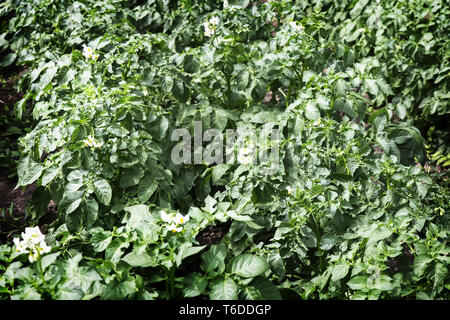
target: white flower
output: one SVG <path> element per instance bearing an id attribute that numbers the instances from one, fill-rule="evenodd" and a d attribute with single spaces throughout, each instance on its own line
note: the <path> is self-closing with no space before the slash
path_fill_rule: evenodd
<path id="1" fill-rule="evenodd" d="M 33 250 L 31 250 L 29 255 L 28 258 L 30 262 L 31 263 L 32 263 L 38 260 L 39 256 L 39 252 L 34 247 Z"/>
<path id="2" fill-rule="evenodd" d="M 89 59 L 93 59 L 95 61 L 99 58 L 99 54 L 95 53 L 94 54 L 94 50 L 91 50 L 93 49 L 89 47 L 84 44 L 83 45 L 83 54 L 85 58 Z"/>
<path id="3" fill-rule="evenodd" d="M 219 18 L 218 17 L 214 17 L 210 19 L 209 22 L 211 24 L 217 26 L 220 22 Z"/>
<path id="4" fill-rule="evenodd" d="M 23 240 L 27 243 L 37 244 L 44 240 L 45 238 L 43 234 L 41 232 L 38 226 L 37 226 L 33 228 L 27 227 L 26 229 L 25 227 L 25 232 L 22 232 L 22 236 Z"/>
<path id="5" fill-rule="evenodd" d="M 167 213 L 166 211 L 162 210 L 160 212 L 161 218 L 164 222 L 171 223 L 174 221 L 176 214 L 174 213 Z"/>
<path id="6" fill-rule="evenodd" d="M 228 1 L 226 0 L 224 0 L 223 5 L 223 7 L 224 9 L 228 7 L 229 5 Z"/>
<path id="7" fill-rule="evenodd" d="M 83 46 L 83 54 L 87 59 L 91 59 L 93 54 L 93 50 L 89 47 L 87 47 L 84 43 Z"/>
<path id="8" fill-rule="evenodd" d="M 93 137 L 92 136 L 88 136 L 86 140 L 85 138 L 83 141 L 85 146 L 87 146 L 97 148 L 101 148 L 103 144 L 98 141 Z"/>
<path id="9" fill-rule="evenodd" d="M 16 247 L 16 251 L 22 254 L 29 253 L 28 259 L 32 263 L 38 260 L 40 256 L 51 251 L 51 247 L 45 243 L 45 236 L 41 232 L 37 226 L 33 228 L 27 227 L 21 235 L 23 240 L 21 240 L 18 238 L 14 238 L 13 241 Z"/>
<path id="10" fill-rule="evenodd" d="M 204 22 L 203 25 L 205 31 L 204 32 L 205 36 L 210 37 L 215 34 L 214 26 L 212 25 L 208 22 Z"/>
<path id="11" fill-rule="evenodd" d="M 174 224 L 171 224 L 165 228 L 169 229 L 168 230 L 173 232 L 173 233 L 177 232 L 181 232 L 182 231 L 182 227 L 178 227 L 178 226 Z"/>
<path id="12" fill-rule="evenodd" d="M 249 164 L 253 162 L 253 158 L 252 155 L 246 155 L 245 153 L 239 152 L 237 159 L 240 164 Z"/>
<path id="13" fill-rule="evenodd" d="M 250 142 L 246 146 L 239 149 L 238 157 L 237 158 L 239 163 L 244 164 L 249 164 L 253 162 L 253 155 L 255 146 L 254 144 Z"/>
<path id="14" fill-rule="evenodd" d="M 27 253 L 28 253 L 28 249 L 26 245 L 25 241 L 20 241 L 20 239 L 18 238 L 14 238 L 13 241 L 16 246 L 16 251 L 22 253 L 20 254 Z"/>
<path id="15" fill-rule="evenodd" d="M 174 221 L 177 225 L 179 224 L 183 224 L 187 222 L 188 220 L 189 222 L 190 217 L 187 215 L 183 216 L 183 215 L 179 213 L 175 216 Z"/>
<path id="16" fill-rule="evenodd" d="M 288 195 L 291 195 L 293 192 L 293 188 L 289 186 L 287 186 L 286 189 L 288 193 Z"/>
<path id="17" fill-rule="evenodd" d="M 44 240 L 42 241 L 41 241 L 37 247 L 36 247 L 40 255 L 41 254 L 50 252 L 51 248 L 51 247 L 46 244 Z"/>

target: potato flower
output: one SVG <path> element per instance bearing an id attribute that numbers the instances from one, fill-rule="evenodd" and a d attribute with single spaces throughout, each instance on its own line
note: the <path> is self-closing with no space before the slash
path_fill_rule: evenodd
<path id="1" fill-rule="evenodd" d="M 160 212 L 161 219 L 165 222 L 168 223 L 172 223 L 175 219 L 176 213 L 167 213 L 166 211 L 162 210 Z"/>
<path id="2" fill-rule="evenodd" d="M 286 188 L 288 195 L 291 195 L 293 192 L 293 188 L 289 186 L 286 187 Z"/>
<path id="3" fill-rule="evenodd" d="M 188 215 L 184 216 L 182 214 L 178 213 L 177 214 L 174 219 L 175 223 L 178 224 L 183 224 L 187 222 L 188 220 L 189 222 L 190 217 Z"/>
<path id="4" fill-rule="evenodd" d="M 204 31 L 205 36 L 210 37 L 215 34 L 215 27 L 219 25 L 220 21 L 218 17 L 213 17 L 208 20 L 210 21 L 206 21 L 203 23 Z"/>
<path id="5" fill-rule="evenodd" d="M 244 164 L 249 164 L 253 162 L 253 154 L 255 146 L 252 142 L 245 147 L 241 148 L 240 147 L 237 158 L 239 163 Z"/>
<path id="6" fill-rule="evenodd" d="M 203 24 L 204 30 L 204 32 L 205 36 L 210 37 L 215 34 L 214 27 L 208 22 L 204 22 Z"/>
<path id="7" fill-rule="evenodd" d="M 178 232 L 180 232 L 184 229 L 179 225 L 183 225 L 191 218 L 187 215 L 184 216 L 180 213 L 173 212 L 169 213 L 161 209 L 160 213 L 161 219 L 169 225 L 165 227 L 173 233 Z"/>
<path id="8" fill-rule="evenodd" d="M 215 17 L 211 18 L 211 20 L 210 18 L 209 23 L 216 26 L 218 25 L 220 21 L 219 18 Z"/>
<path id="9" fill-rule="evenodd" d="M 18 238 L 14 238 L 13 241 L 16 247 L 16 252 L 20 252 L 18 253 L 23 254 L 29 253 L 28 260 L 32 263 L 36 261 L 45 253 L 50 252 L 50 247 L 45 242 L 45 236 L 41 232 L 37 226 L 33 228 L 26 227 L 25 232 L 22 232 L 21 237 L 22 235 L 22 241 Z"/>
<path id="10" fill-rule="evenodd" d="M 87 146 L 97 148 L 101 148 L 103 144 L 98 141 L 93 137 L 92 136 L 88 136 L 86 140 L 85 138 L 83 141 L 85 146 Z"/>
<path id="11" fill-rule="evenodd" d="M 83 54 L 85 57 L 85 58 L 94 60 L 95 61 L 99 58 L 99 54 L 97 54 L 89 47 L 83 44 Z"/>
<path id="12" fill-rule="evenodd" d="M 165 228 L 169 229 L 168 230 L 172 231 L 172 233 L 180 232 L 182 231 L 182 227 L 177 227 L 177 225 L 173 224 L 171 224 Z"/>

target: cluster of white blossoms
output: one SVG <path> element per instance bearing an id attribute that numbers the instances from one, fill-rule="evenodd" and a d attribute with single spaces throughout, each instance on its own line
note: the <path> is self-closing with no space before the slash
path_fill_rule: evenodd
<path id="1" fill-rule="evenodd" d="M 177 232 L 181 232 L 183 228 L 182 227 L 181 225 L 185 224 L 190 219 L 188 215 L 183 216 L 183 215 L 178 212 L 173 212 L 169 213 L 165 212 L 167 211 L 161 210 L 160 215 L 161 215 L 161 219 L 168 224 L 166 228 L 173 233 Z"/>
<path id="2" fill-rule="evenodd" d="M 253 143 L 249 143 L 248 145 L 242 148 L 240 148 L 238 154 L 237 159 L 239 163 L 244 164 L 249 164 L 253 162 L 255 145 Z"/>
<path id="3" fill-rule="evenodd" d="M 86 140 L 85 138 L 83 141 L 85 146 L 97 148 L 101 148 L 101 147 L 103 144 L 98 141 L 93 137 L 92 136 L 88 136 Z"/>
<path id="4" fill-rule="evenodd" d="M 29 254 L 28 258 L 31 263 L 37 261 L 42 254 L 50 252 L 50 248 L 45 242 L 45 236 L 41 232 L 38 226 L 33 228 L 27 227 L 24 232 L 21 233 L 23 241 L 18 238 L 14 238 L 13 241 L 16 246 L 16 251 L 22 254 Z"/>
<path id="5" fill-rule="evenodd" d="M 213 17 L 208 20 L 210 21 L 206 21 L 203 23 L 204 31 L 205 36 L 210 37 L 213 35 L 214 35 L 216 26 L 219 25 L 220 21 L 219 18 L 215 17 Z"/>
<path id="6" fill-rule="evenodd" d="M 300 33 L 300 34 L 304 33 L 304 29 L 303 25 L 302 25 L 299 23 L 295 21 L 290 21 L 292 22 L 289 22 L 290 27 L 296 32 Z"/>
<path id="7" fill-rule="evenodd" d="M 99 54 L 97 54 L 89 47 L 83 44 L 83 54 L 85 57 L 85 58 L 94 60 L 95 61 L 99 58 Z"/>

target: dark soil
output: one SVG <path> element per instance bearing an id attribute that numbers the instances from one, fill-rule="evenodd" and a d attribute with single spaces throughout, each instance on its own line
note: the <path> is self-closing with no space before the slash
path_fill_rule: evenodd
<path id="1" fill-rule="evenodd" d="M 28 225 L 26 208 L 29 201 L 37 187 L 34 183 L 23 188 L 22 187 L 14 189 L 17 183 L 17 180 L 13 178 L 8 178 L 7 172 L 0 172 L 0 242 L 9 241 L 12 234 L 21 230 Z M 45 215 L 39 219 L 38 224 L 43 232 L 45 233 L 47 228 L 57 217 L 57 205 L 53 200 L 49 202 Z"/>
<path id="2" fill-rule="evenodd" d="M 221 240 L 226 234 L 228 232 L 231 225 L 231 222 L 225 222 L 227 223 L 223 223 L 216 225 L 218 226 L 209 226 L 205 229 L 203 230 L 197 235 L 196 240 L 199 241 L 200 245 L 207 245 L 208 247 L 214 244 L 218 244 Z"/>
<path id="3" fill-rule="evenodd" d="M 7 146 L 10 152 L 8 155 L 4 150 L 0 150 L 0 242 L 9 241 L 9 237 L 14 233 L 20 231 L 28 225 L 26 208 L 29 200 L 38 186 L 33 184 L 15 189 L 17 184 L 16 165 L 18 158 L 11 152 L 17 150 L 17 140 L 22 134 L 12 135 L 4 135 L 10 126 L 21 128 L 29 127 L 30 123 L 29 119 L 16 120 L 13 113 L 14 105 L 23 97 L 23 93 L 16 90 L 15 85 L 26 69 L 13 65 L 8 68 L 3 68 L 0 72 L 1 77 L 0 88 L 0 140 L 0 145 Z M 45 227 L 56 219 L 57 213 L 57 206 L 52 200 L 49 204 L 46 214 L 38 221 L 42 231 Z M 27 107 L 27 111 L 32 109 Z"/>
<path id="4" fill-rule="evenodd" d="M 32 197 L 33 193 L 37 186 L 33 184 L 28 186 L 24 189 L 20 188 L 14 189 L 16 185 L 16 181 L 12 179 L 8 179 L 6 175 L 0 175 L 0 208 L 10 208 L 10 205 L 13 204 L 12 208 L 12 212 L 7 212 L 13 216 L 11 217 L 18 217 L 23 215 L 25 211 L 27 200 Z"/>

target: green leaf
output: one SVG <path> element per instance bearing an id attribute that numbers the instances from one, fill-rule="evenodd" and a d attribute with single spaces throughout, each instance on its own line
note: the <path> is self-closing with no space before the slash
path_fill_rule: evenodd
<path id="1" fill-rule="evenodd" d="M 36 181 L 40 176 L 45 166 L 34 161 L 28 156 L 22 159 L 21 159 L 18 166 L 18 170 L 19 180 L 16 187 L 29 185 Z"/>
<path id="2" fill-rule="evenodd" d="M 210 249 L 202 254 L 201 257 L 202 262 L 200 267 L 204 272 L 208 274 L 212 274 L 216 269 L 218 274 L 221 274 L 225 269 L 225 264 L 224 262 L 227 255 L 227 250 L 225 244 L 221 243 L 217 245 L 212 245 Z"/>
<path id="3" fill-rule="evenodd" d="M 149 216 L 151 215 L 149 209 L 150 208 L 146 205 L 140 204 L 138 205 L 137 205 L 126 207 L 123 209 L 127 212 L 130 212 L 132 216 L 136 217 L 140 217 L 145 219 Z"/>
<path id="4" fill-rule="evenodd" d="M 81 229 L 82 225 L 82 216 L 79 211 L 75 211 L 76 209 L 80 204 L 82 199 L 79 199 L 75 201 L 68 207 L 69 212 L 66 212 L 65 218 L 65 222 L 68 230 L 70 232 L 75 232 Z"/>
<path id="5" fill-rule="evenodd" d="M 248 70 L 244 69 L 240 71 L 236 78 L 237 88 L 241 91 L 245 90 L 249 82 L 249 77 L 250 75 Z"/>
<path id="6" fill-rule="evenodd" d="M 427 267 L 432 260 L 432 259 L 430 256 L 426 255 L 419 255 L 421 256 L 417 256 L 414 260 L 414 266 L 413 264 L 414 272 L 415 274 L 420 277 L 423 275 Z"/>
<path id="7" fill-rule="evenodd" d="M 349 265 L 347 264 L 339 264 L 335 266 L 334 266 L 331 272 L 331 281 L 335 281 L 334 282 L 344 278 L 348 273 L 349 271 Z"/>
<path id="8" fill-rule="evenodd" d="M 330 250 L 334 245 L 336 240 L 336 239 L 335 235 L 330 234 L 326 234 L 322 236 L 320 240 L 320 249 L 326 251 Z"/>
<path id="9" fill-rule="evenodd" d="M 143 177 L 145 172 L 143 171 L 141 167 L 137 166 L 136 167 L 132 167 L 125 170 L 123 172 L 121 176 L 120 183 L 120 187 L 124 188 L 134 186 L 138 184 Z"/>
<path id="10" fill-rule="evenodd" d="M 139 201 L 142 202 L 147 202 L 152 195 L 156 190 L 158 186 L 157 182 L 151 177 L 149 176 L 145 176 L 140 182 L 138 188 L 138 193 Z"/>
<path id="11" fill-rule="evenodd" d="M 52 80 L 55 76 L 58 69 L 58 67 L 56 66 L 50 66 L 52 67 L 48 67 L 42 76 L 41 75 L 39 86 L 41 90 L 47 86 Z"/>
<path id="12" fill-rule="evenodd" d="M 98 200 L 102 203 L 106 205 L 109 205 L 112 195 L 112 191 L 111 187 L 108 182 L 104 179 L 103 179 L 96 181 L 94 184 L 94 191 L 96 195 Z"/>
<path id="13" fill-rule="evenodd" d="M 166 92 L 170 92 L 172 90 L 173 84 L 174 83 L 173 78 L 169 76 L 165 76 L 162 83 L 162 89 Z"/>
<path id="14" fill-rule="evenodd" d="M 357 276 L 348 281 L 347 284 L 352 290 L 359 290 L 366 289 L 367 287 L 367 277 L 363 276 Z"/>
<path id="15" fill-rule="evenodd" d="M 69 204 L 66 209 L 66 214 L 68 215 L 74 212 L 80 205 L 82 201 L 82 198 L 78 198 Z M 81 220 L 81 215 L 80 218 Z"/>
<path id="16" fill-rule="evenodd" d="M 92 236 L 90 240 L 92 244 L 93 249 L 97 252 L 101 252 L 105 250 L 108 247 L 112 240 L 112 233 L 109 231 L 104 231 L 100 228 L 96 228 L 91 231 L 92 232 Z"/>
<path id="17" fill-rule="evenodd" d="M 42 271 L 45 271 L 47 267 L 54 263 L 59 255 L 61 253 L 59 252 L 55 252 L 57 253 L 49 254 L 48 254 L 42 257 L 40 261 L 42 269 Z"/>
<path id="18" fill-rule="evenodd" d="M 127 248 L 129 246 L 129 242 L 126 242 L 124 239 L 120 238 L 114 238 L 108 246 L 105 251 L 105 256 L 106 260 L 109 260 L 114 263 L 119 261 L 121 257 L 123 254 L 123 250 Z"/>
<path id="19" fill-rule="evenodd" d="M 189 97 L 189 90 L 185 85 L 183 81 L 179 79 L 175 79 L 173 83 L 172 92 L 173 95 L 179 102 L 184 103 L 186 102 Z"/>
<path id="20" fill-rule="evenodd" d="M 243 254 L 234 258 L 231 265 L 231 272 L 235 273 L 240 276 L 246 278 L 250 278 L 255 277 L 264 273 L 269 269 L 268 263 L 262 258 L 258 256 L 250 254 Z"/>
<path id="21" fill-rule="evenodd" d="M 245 288 L 242 294 L 245 300 L 263 300 L 263 298 L 261 294 L 255 287 L 251 286 L 245 286 Z"/>
<path id="22" fill-rule="evenodd" d="M 320 113 L 318 109 L 312 102 L 308 102 L 305 109 L 305 117 L 310 120 L 316 120 L 320 117 Z"/>
<path id="23" fill-rule="evenodd" d="M 355 172 L 358 168 L 359 167 L 359 163 L 357 159 L 353 158 L 349 158 L 347 159 L 347 163 L 348 173 L 352 176 L 353 176 Z"/>
<path id="24" fill-rule="evenodd" d="M 57 166 L 53 166 L 51 167 L 46 169 L 42 177 L 41 184 L 43 186 L 45 186 L 51 182 L 57 175 L 60 171 L 60 170 Z"/>
<path id="25" fill-rule="evenodd" d="M 109 282 L 107 286 L 105 286 L 103 291 L 101 295 L 101 299 L 106 300 L 117 300 L 124 299 L 137 292 L 136 283 L 134 279 L 129 279 L 125 281 L 121 281 L 114 279 L 113 281 Z"/>
<path id="26" fill-rule="evenodd" d="M 394 285 L 392 282 L 392 278 L 386 275 L 380 275 L 380 277 L 376 280 L 374 288 L 383 291 L 389 291 L 393 290 L 395 286 Z"/>
<path id="27" fill-rule="evenodd" d="M 262 299 L 267 300 L 281 300 L 282 298 L 280 292 L 276 286 L 269 280 L 264 277 L 260 276 L 256 278 L 249 284 L 251 285 L 258 291 L 261 296 Z"/>
<path id="28" fill-rule="evenodd" d="M 91 198 L 87 198 L 85 199 L 86 213 L 86 225 L 87 227 L 91 227 L 97 219 L 99 206 L 95 199 Z"/>
<path id="29" fill-rule="evenodd" d="M 156 266 L 158 265 L 158 261 L 154 258 L 150 256 L 147 252 L 138 253 L 134 251 L 129 253 L 122 258 L 122 260 L 126 262 L 133 267 L 151 267 Z"/>
<path id="30" fill-rule="evenodd" d="M 436 264 L 433 269 L 431 277 L 433 281 L 433 290 L 437 293 L 441 292 L 444 287 L 444 282 L 447 275 L 447 269 L 444 264 L 440 263 L 436 263 Z"/>
<path id="31" fill-rule="evenodd" d="M 29 92 L 20 100 L 15 104 L 14 109 L 14 113 L 17 119 L 21 120 L 22 118 L 23 110 L 24 112 L 27 100 L 31 97 L 31 92 Z"/>
<path id="32" fill-rule="evenodd" d="M 213 184 L 217 184 L 218 180 L 219 181 L 229 168 L 229 165 L 227 164 L 219 164 L 215 166 L 214 165 L 212 172 L 212 178 Z"/>
<path id="33" fill-rule="evenodd" d="M 208 280 L 201 274 L 197 273 L 189 273 L 183 280 L 183 285 L 182 290 L 185 298 L 195 297 L 200 295 L 204 293 L 206 288 L 208 284 Z"/>
<path id="34" fill-rule="evenodd" d="M 80 300 L 83 298 L 84 294 L 82 290 L 78 288 L 70 287 L 70 284 L 66 285 L 64 285 L 58 288 L 57 295 L 57 299 L 60 300 Z"/>
<path id="35" fill-rule="evenodd" d="M 224 110 L 220 108 L 214 108 L 212 112 L 212 124 L 214 125 L 214 129 L 215 128 L 222 132 L 226 127 L 228 120 L 228 113 Z"/>
<path id="36" fill-rule="evenodd" d="M 211 287 L 211 291 L 209 296 L 211 300 L 237 300 L 238 296 L 237 297 L 238 290 L 237 286 L 233 280 L 229 278 L 223 279 L 225 278 L 221 278 L 216 280 L 212 282 Z"/>
<path id="37" fill-rule="evenodd" d="M 188 257 L 196 254 L 206 247 L 205 245 L 203 246 L 198 246 L 192 247 L 192 243 L 188 242 L 184 242 L 179 248 L 179 251 L 177 255 L 176 262 L 177 266 L 180 266 L 182 261 L 186 258 Z"/>
<path id="38" fill-rule="evenodd" d="M 1 62 L 0 63 L 0 67 L 6 67 L 12 64 L 15 60 L 17 56 L 17 54 L 15 53 L 10 53 L 3 57 Z"/>

